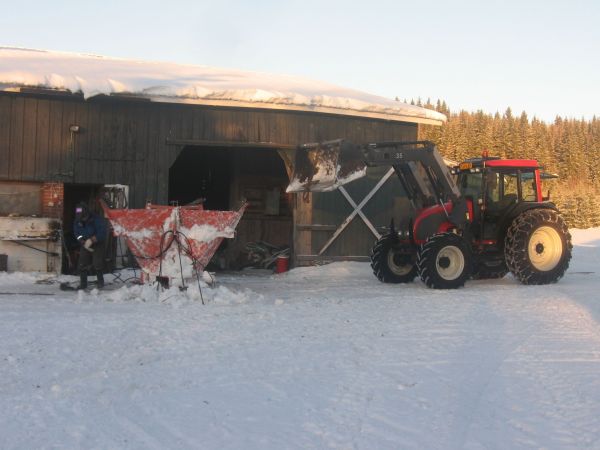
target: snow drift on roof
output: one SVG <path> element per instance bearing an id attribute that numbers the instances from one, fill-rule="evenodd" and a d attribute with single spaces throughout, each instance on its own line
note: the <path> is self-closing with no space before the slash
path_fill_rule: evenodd
<path id="1" fill-rule="evenodd" d="M 81 92 L 85 98 L 101 95 L 133 95 L 164 102 L 185 102 L 210 105 L 309 111 L 421 123 L 438 124 L 445 122 L 446 117 L 438 112 L 366 93 L 300 77 L 241 71 L 203 66 L 129 60 L 99 56 L 7 47 L 0 47 L 0 89 L 8 90 L 23 87 L 45 88 Z"/>

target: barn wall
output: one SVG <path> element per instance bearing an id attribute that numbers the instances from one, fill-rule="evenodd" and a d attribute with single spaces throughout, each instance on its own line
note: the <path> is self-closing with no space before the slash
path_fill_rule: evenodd
<path id="1" fill-rule="evenodd" d="M 92 184 L 118 183 L 131 185 L 134 206 L 142 206 L 146 199 L 158 202 L 165 201 L 168 187 L 168 169 L 183 146 L 167 144 L 167 140 L 228 141 L 237 143 L 254 142 L 268 142 L 293 145 L 342 137 L 359 142 L 414 137 L 417 129 L 415 124 L 297 112 L 215 108 L 193 105 L 167 104 L 102 98 L 85 101 L 78 97 L 44 97 L 0 92 L 0 179 L 26 181 L 63 181 Z M 69 128 L 72 124 L 80 127 L 79 133 L 70 133 Z"/>
<path id="2" fill-rule="evenodd" d="M 75 96 L 47 96 L 11 93 L 0 93 L 0 180 L 25 181 L 46 181 L 93 184 L 125 184 L 130 186 L 130 206 L 141 207 L 148 201 L 163 203 L 167 202 L 169 169 L 185 144 L 196 145 L 209 141 L 228 142 L 235 144 L 265 142 L 291 146 L 301 143 L 343 138 L 356 142 L 391 140 L 414 140 L 417 134 L 417 124 L 342 116 L 272 110 L 222 108 L 193 105 L 158 103 L 109 97 L 101 97 L 88 100 Z M 299 227 L 294 230 L 294 243 L 297 254 L 315 254 L 332 233 L 331 228 L 339 224 L 352 210 L 339 192 L 310 195 L 304 201 L 299 194 L 295 202 L 294 221 L 296 225 L 325 225 L 328 232 Z M 341 255 L 365 254 L 372 243 L 372 236 L 357 218 L 347 232 L 326 253 Z M 397 186 L 390 184 L 367 205 L 376 217 L 377 226 L 389 223 L 390 209 Z M 375 176 L 352 184 L 348 189 L 358 203 L 377 181 Z M 80 126 L 76 133 L 70 131 L 70 125 Z"/>
<path id="3" fill-rule="evenodd" d="M 391 218 L 394 218 L 396 226 L 403 225 L 398 223 L 400 217 L 406 217 L 412 208 L 397 177 L 393 174 L 361 210 L 380 233 L 384 234 L 389 226 Z M 353 212 L 353 208 L 340 191 L 336 190 L 332 192 L 313 195 L 312 223 L 322 226 L 312 230 L 311 243 L 312 255 L 318 254 L 340 223 Z M 323 252 L 323 256 L 362 256 L 369 255 L 376 238 L 361 218 L 357 215 L 343 233 Z M 386 167 L 368 168 L 368 176 L 349 184 L 344 187 L 357 205 L 363 200 L 390 168 Z"/>

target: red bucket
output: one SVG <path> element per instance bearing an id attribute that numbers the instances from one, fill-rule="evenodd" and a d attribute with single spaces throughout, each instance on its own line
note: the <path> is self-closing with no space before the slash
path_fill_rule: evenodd
<path id="1" fill-rule="evenodd" d="M 283 256 L 279 256 L 276 258 L 276 262 L 275 273 L 283 273 L 288 271 L 289 269 L 289 256 L 285 255 Z"/>

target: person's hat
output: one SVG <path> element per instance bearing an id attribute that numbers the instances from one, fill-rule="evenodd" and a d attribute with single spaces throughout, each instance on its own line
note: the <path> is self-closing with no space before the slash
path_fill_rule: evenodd
<path id="1" fill-rule="evenodd" d="M 84 220 L 88 218 L 89 216 L 89 209 L 86 203 L 82 202 L 81 202 L 76 205 L 75 212 L 77 221 L 78 220 Z"/>

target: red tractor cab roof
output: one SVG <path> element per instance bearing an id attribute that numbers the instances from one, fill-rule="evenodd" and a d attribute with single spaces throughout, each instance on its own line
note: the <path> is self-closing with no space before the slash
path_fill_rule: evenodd
<path id="1" fill-rule="evenodd" d="M 531 168 L 536 169 L 540 168 L 539 164 L 538 164 L 537 160 L 524 160 L 510 159 L 508 160 L 494 160 L 488 161 L 484 164 L 489 167 L 518 168 Z"/>
<path id="2" fill-rule="evenodd" d="M 460 171 L 473 169 L 475 168 L 480 169 L 484 167 L 504 168 L 509 169 L 513 168 L 518 169 L 526 168 L 533 169 L 539 169 L 541 168 L 537 160 L 525 159 L 502 159 L 498 157 L 493 157 L 483 156 L 483 157 L 468 159 L 459 165 L 457 169 Z"/>

